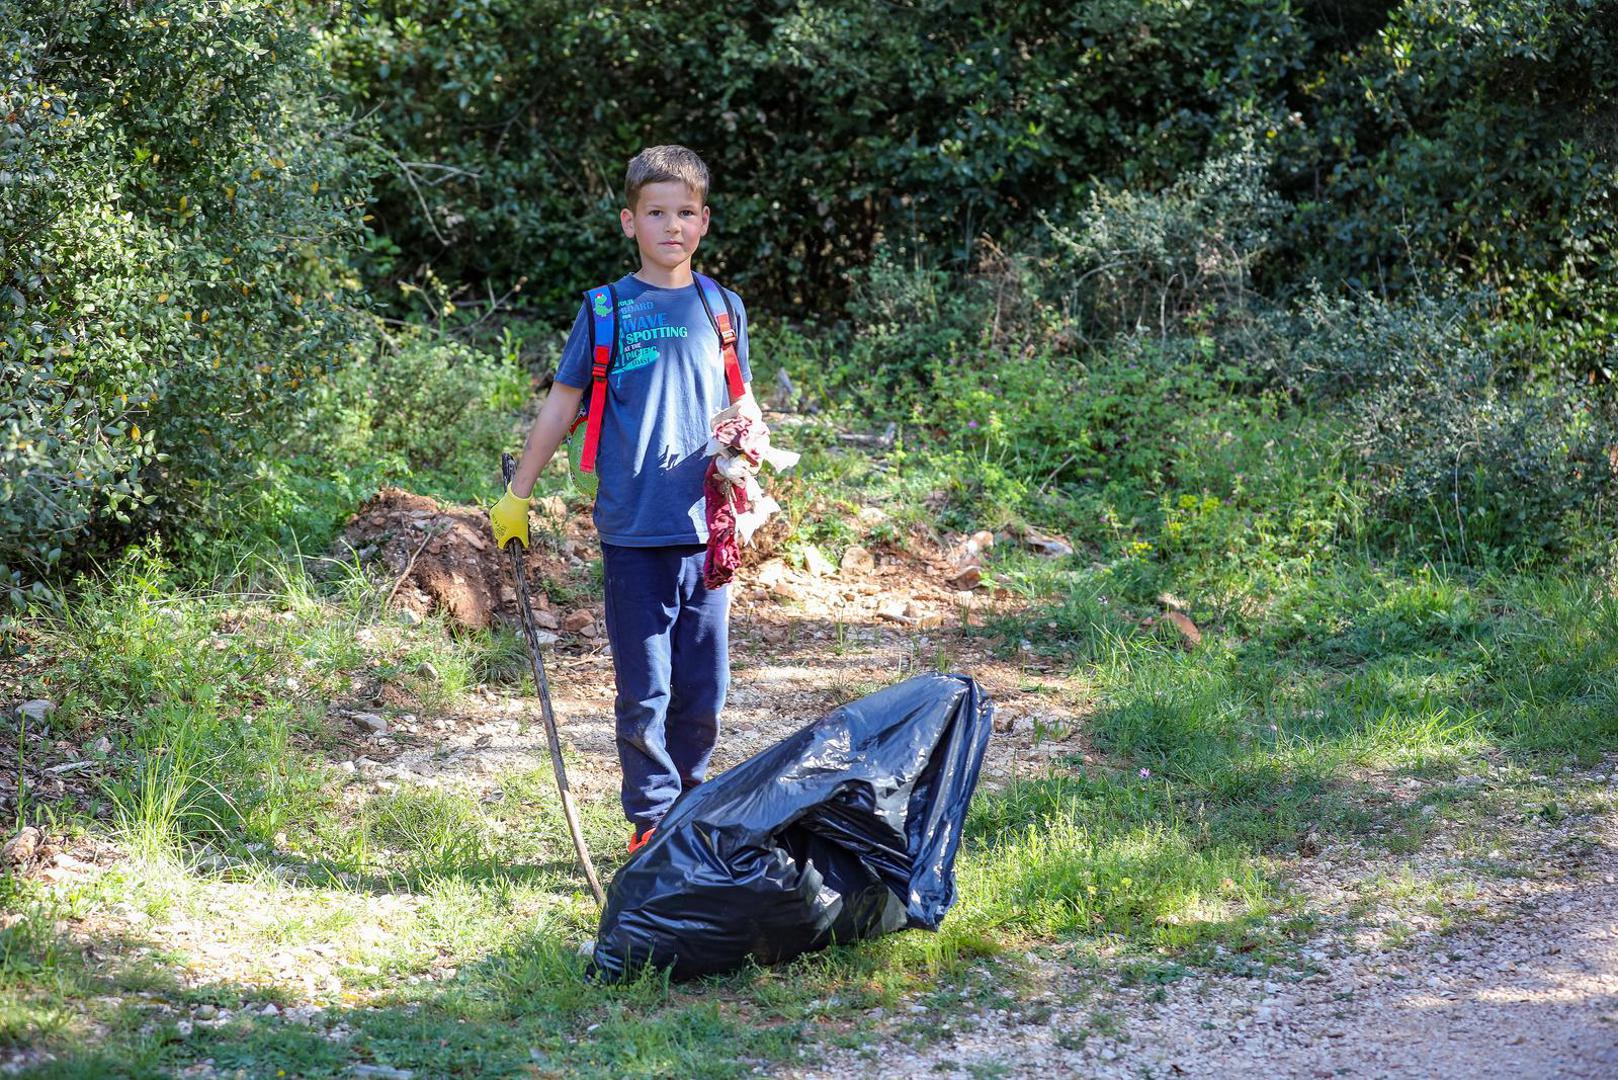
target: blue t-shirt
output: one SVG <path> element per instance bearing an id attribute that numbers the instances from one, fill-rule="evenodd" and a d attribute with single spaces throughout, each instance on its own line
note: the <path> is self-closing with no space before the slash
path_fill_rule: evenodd
<path id="1" fill-rule="evenodd" d="M 618 305 L 618 350 L 611 367 L 596 462 L 599 484 L 593 517 L 601 539 L 609 544 L 640 547 L 706 543 L 703 485 L 711 416 L 730 404 L 718 336 L 703 307 L 696 284 L 672 290 L 648 284 L 631 274 L 615 282 Z M 561 357 L 556 382 L 585 390 L 584 404 L 588 409 L 594 324 L 582 303 Z M 751 382 L 745 310 L 738 295 L 724 289 L 738 334 L 737 355 L 744 381 Z"/>

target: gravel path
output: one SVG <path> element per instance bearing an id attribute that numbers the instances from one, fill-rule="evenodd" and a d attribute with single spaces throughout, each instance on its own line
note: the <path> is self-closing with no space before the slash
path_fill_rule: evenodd
<path id="1" fill-rule="evenodd" d="M 1474 907 L 1487 916 L 1448 936 L 1421 931 L 1401 947 L 1366 943 L 1345 925 L 1305 949 L 1314 973 L 1271 971 L 1264 979 L 1203 975 L 1160 987 L 1072 993 L 1080 981 L 1053 962 L 1035 960 L 1048 991 L 1025 1003 L 1036 1010 L 980 1012 L 967 1032 L 916 1050 L 892 1038 L 859 1052 L 834 1052 L 814 1068 L 782 1071 L 794 1080 L 858 1077 L 1267 1077 L 1462 1078 L 1467 1079 L 1618 1078 L 1618 821 L 1609 816 L 1583 825 L 1593 843 L 1547 844 L 1563 853 L 1544 859 L 1542 873 L 1530 879 L 1480 880 Z M 1019 1017 L 1039 1016 L 1040 1024 L 1019 1023 Z"/>

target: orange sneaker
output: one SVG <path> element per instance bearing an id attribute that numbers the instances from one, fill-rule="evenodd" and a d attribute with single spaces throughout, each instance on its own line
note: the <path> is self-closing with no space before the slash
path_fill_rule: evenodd
<path id="1" fill-rule="evenodd" d="M 655 830 L 654 828 L 648 828 L 643 832 L 637 830 L 633 832 L 628 844 L 628 854 L 633 855 L 648 844 Z"/>

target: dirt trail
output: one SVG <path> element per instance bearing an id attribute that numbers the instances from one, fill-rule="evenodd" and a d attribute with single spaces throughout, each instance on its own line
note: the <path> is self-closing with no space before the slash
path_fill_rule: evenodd
<path id="1" fill-rule="evenodd" d="M 959 551 L 918 542 L 909 551 L 859 549 L 839 566 L 812 559 L 810 569 L 793 568 L 769 549 L 752 552 L 733 589 L 732 683 L 713 769 L 729 768 L 842 703 L 924 670 L 959 670 L 978 678 L 998 706 L 999 737 L 992 741 L 983 781 L 991 789 L 1016 776 L 1042 773 L 1054 757 L 1083 752 L 1076 735 L 1085 696 L 1031 653 L 1014 662 L 995 657 L 987 640 L 962 633 L 1014 603 L 982 589 L 957 589 Z M 528 559 L 530 579 L 576 597 L 557 601 L 535 593 L 540 624 L 557 635 L 546 661 L 569 759 L 569 778 L 583 799 L 615 796 L 618 780 L 612 708 L 613 678 L 599 603 L 580 598 L 595 540 L 583 515 L 569 513 L 558 503 L 542 514 Z M 515 598 L 504 562 L 463 510 L 390 488 L 356 514 L 344 536 L 350 548 L 399 576 L 394 603 L 419 615 L 441 612 L 470 628 L 515 620 Z M 437 719 L 395 718 L 386 736 L 355 746 L 356 770 L 370 781 L 488 787 L 499 772 L 547 765 L 537 710 L 523 685 L 480 691 L 469 706 Z"/>

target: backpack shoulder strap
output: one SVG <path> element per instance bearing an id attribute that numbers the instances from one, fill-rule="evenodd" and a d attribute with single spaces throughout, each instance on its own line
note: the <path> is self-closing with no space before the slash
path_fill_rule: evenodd
<path id="1" fill-rule="evenodd" d="M 701 274 L 693 274 L 705 310 L 719 337 L 727 385 L 732 402 L 742 398 L 746 390 L 739 364 L 737 349 L 738 336 L 728 301 L 722 288 L 711 278 Z"/>
<path id="2" fill-rule="evenodd" d="M 617 300 L 615 287 L 610 283 L 589 290 L 586 294 L 586 304 L 592 323 L 593 356 L 590 401 L 585 415 L 586 433 L 581 455 L 580 470 L 587 473 L 594 470 L 606 400 L 607 378 L 617 347 Z"/>

